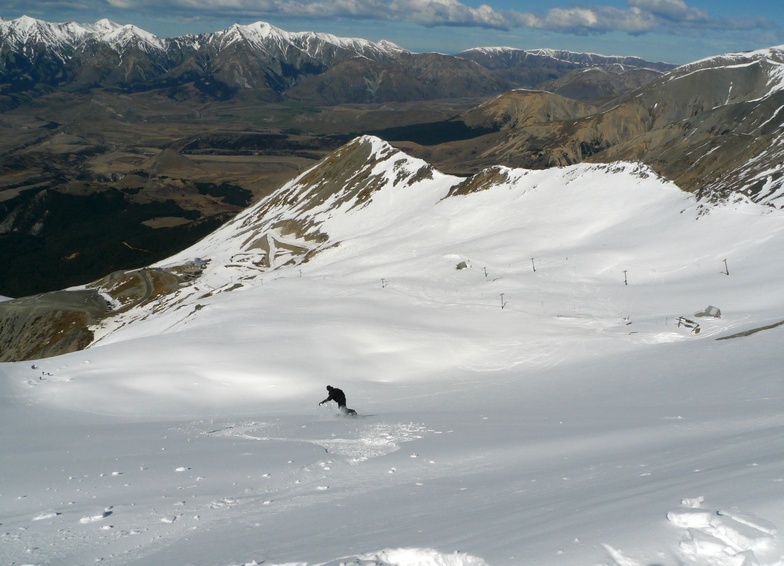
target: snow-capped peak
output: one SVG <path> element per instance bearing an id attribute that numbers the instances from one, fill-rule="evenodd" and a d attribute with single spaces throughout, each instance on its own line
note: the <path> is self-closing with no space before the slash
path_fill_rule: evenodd
<path id="1" fill-rule="evenodd" d="M 164 50 L 164 43 L 152 34 L 133 25 L 121 25 L 104 18 L 93 24 L 78 24 L 73 22 L 61 23 L 46 22 L 25 16 L 16 19 L 0 21 L 0 35 L 16 49 L 32 44 L 43 44 L 63 59 L 67 55 L 66 50 L 74 48 L 90 38 L 107 44 L 117 51 L 121 51 L 131 44 L 145 50 L 154 49 Z"/>
<path id="2" fill-rule="evenodd" d="M 291 37 L 289 33 L 266 22 L 260 21 L 246 25 L 242 25 L 236 24 L 227 30 L 229 35 L 239 35 L 249 41 L 254 42 L 261 42 L 270 40 L 275 41 L 289 41 Z"/>
<path id="3" fill-rule="evenodd" d="M 121 26 L 110 22 L 108 23 L 117 26 L 99 35 L 98 39 L 109 45 L 116 51 L 121 52 L 126 48 L 130 46 L 137 47 L 145 51 L 154 50 L 165 50 L 164 42 L 154 35 L 142 29 L 130 24 Z M 101 22 L 109 22 L 106 19 Z"/>
<path id="4" fill-rule="evenodd" d="M 217 45 L 221 50 L 238 43 L 246 43 L 260 51 L 268 53 L 283 52 L 291 48 L 297 49 L 311 56 L 317 56 L 328 46 L 363 56 L 384 55 L 393 55 L 405 51 L 393 43 L 388 41 L 376 43 L 363 39 L 355 38 L 345 38 L 326 33 L 308 32 L 288 32 L 263 21 L 260 21 L 246 25 L 235 24 L 227 29 L 210 35 L 209 41 Z"/>
<path id="5" fill-rule="evenodd" d="M 292 35 L 301 42 L 306 43 L 315 39 L 324 43 L 340 48 L 352 50 L 362 53 L 375 51 L 395 53 L 406 51 L 392 42 L 385 40 L 375 43 L 365 39 L 341 37 L 326 33 L 308 32 L 300 32 Z"/>
<path id="6" fill-rule="evenodd" d="M 217 44 L 218 48 L 222 50 L 239 43 L 246 43 L 257 49 L 264 51 L 268 51 L 270 47 L 274 46 L 279 49 L 290 42 L 289 33 L 277 28 L 268 23 L 259 21 L 248 25 L 235 24 L 225 30 L 210 35 L 209 41 Z"/>
<path id="7" fill-rule="evenodd" d="M 14 20 L 2 20 L 10 25 L 13 29 L 19 33 L 34 33 L 41 25 L 45 25 L 45 22 L 32 18 L 26 15 L 24 15 Z"/>
<path id="8" fill-rule="evenodd" d="M 108 19 L 104 18 L 96 22 L 92 27 L 96 32 L 106 33 L 114 31 L 122 26 Z"/>
<path id="9" fill-rule="evenodd" d="M 65 59 L 67 50 L 85 39 L 91 33 L 89 29 L 81 25 L 72 22 L 64 23 L 50 23 L 35 19 L 25 15 L 13 20 L 0 20 L 0 36 L 15 49 L 22 51 L 27 46 L 34 44 L 43 44 L 61 59 Z"/>

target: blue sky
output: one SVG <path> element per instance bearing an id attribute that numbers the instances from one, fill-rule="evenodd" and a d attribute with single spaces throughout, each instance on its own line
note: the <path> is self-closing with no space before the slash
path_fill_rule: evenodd
<path id="1" fill-rule="evenodd" d="M 754 49 L 784 44 L 784 0 L 583 0 L 487 0 L 483 1 L 465 0 L 4 0 L 0 10 L 0 17 L 11 19 L 24 15 L 53 22 L 74 21 L 85 23 L 107 17 L 121 24 L 132 23 L 161 37 L 221 30 L 235 23 L 245 24 L 263 20 L 288 31 L 317 31 L 375 40 L 386 39 L 414 52 L 435 51 L 450 53 L 477 46 L 509 46 L 527 49 L 545 47 L 614 55 L 637 55 L 650 60 L 684 63 L 720 53 Z"/>

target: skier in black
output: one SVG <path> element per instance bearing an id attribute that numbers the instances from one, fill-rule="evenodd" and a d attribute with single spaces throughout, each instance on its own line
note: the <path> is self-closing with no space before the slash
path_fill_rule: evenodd
<path id="1" fill-rule="evenodd" d="M 319 403 L 320 406 L 330 401 L 335 401 L 342 412 L 349 415 L 357 415 L 355 410 L 347 408 L 346 403 L 346 397 L 343 391 L 340 389 L 327 385 L 326 388 L 329 394 L 328 397 Z"/>

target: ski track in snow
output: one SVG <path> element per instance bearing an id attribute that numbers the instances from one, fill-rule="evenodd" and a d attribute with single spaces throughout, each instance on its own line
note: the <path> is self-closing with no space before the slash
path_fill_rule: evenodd
<path id="1" fill-rule="evenodd" d="M 406 442 L 420 438 L 429 430 L 422 425 L 413 423 L 399 424 L 376 423 L 357 427 L 354 438 L 309 439 L 305 438 L 288 438 L 251 434 L 269 428 L 273 425 L 252 421 L 245 423 L 228 425 L 223 428 L 207 431 L 206 435 L 220 437 L 232 437 L 265 441 L 280 440 L 311 443 L 323 448 L 330 454 L 347 458 L 348 463 L 356 464 L 366 460 L 388 454 L 399 449 L 399 443 Z"/>
<path id="2" fill-rule="evenodd" d="M 279 425 L 252 421 L 237 423 L 231 423 L 201 432 L 205 436 L 230 440 L 235 439 L 279 443 L 300 443 L 313 446 L 324 451 L 324 456 L 300 466 L 284 478 L 274 478 L 265 473 L 266 484 L 260 496 L 245 499 L 258 502 L 259 497 L 264 506 L 275 505 L 284 508 L 309 504 L 308 500 L 302 497 L 319 494 L 319 501 L 333 493 L 335 498 L 346 492 L 365 491 L 377 483 L 380 474 L 398 474 L 398 481 L 408 481 L 414 476 L 420 479 L 426 474 L 427 467 L 433 467 L 436 461 L 424 459 L 417 462 L 418 455 L 414 452 L 411 456 L 412 468 L 408 470 L 397 467 L 354 470 L 352 468 L 399 450 L 401 444 L 419 439 L 429 433 L 438 433 L 420 424 L 412 423 L 372 423 L 366 424 L 350 419 L 346 419 L 347 426 L 342 435 L 335 433 L 329 438 L 323 438 L 318 430 L 314 438 L 298 435 L 271 434 Z M 243 503 L 243 497 L 223 499 L 210 504 L 211 508 L 227 508 Z"/>
<path id="3" fill-rule="evenodd" d="M 480 558 L 462 552 L 444 553 L 431 549 L 421 548 L 400 548 L 396 549 L 387 549 L 352 557 L 345 557 L 312 566 L 488 566 L 486 562 Z M 308 566 L 308 563 L 301 562 L 293 563 L 274 563 L 269 566 Z M 240 564 L 233 563 L 227 566 L 259 566 L 263 564 L 254 560 Z"/>
<path id="4" fill-rule="evenodd" d="M 319 423 L 312 427 L 317 430 L 313 439 L 303 435 L 285 436 L 278 423 L 250 421 L 212 425 L 203 431 L 203 423 L 196 423 L 186 432 L 219 439 L 310 444 L 324 450 L 325 456 L 303 466 L 278 483 L 268 474 L 262 475 L 270 481 L 262 495 L 246 494 L 242 497 L 214 500 L 209 505 L 211 510 L 229 511 L 236 507 L 257 503 L 270 510 L 308 504 L 307 496 L 330 497 L 330 492 L 339 493 L 349 490 L 366 490 L 378 482 L 378 473 L 366 470 L 350 475 L 351 485 L 345 485 L 345 470 L 399 450 L 402 444 L 422 439 L 426 434 L 441 434 L 419 423 L 365 423 L 360 420 L 336 415 L 336 419 L 345 420 L 344 437 L 333 433 L 329 438 L 322 438 Z M 317 566 L 487 566 L 486 562 L 480 558 L 461 552 L 443 553 L 433 549 L 415 548 L 383 549 L 382 550 L 350 557 L 340 557 Z M 423 477 L 422 468 L 435 465 L 435 461 L 419 458 L 419 454 L 411 453 L 412 470 L 406 470 L 396 467 L 386 469 L 386 475 L 398 475 L 397 481 L 409 481 L 414 474 L 419 480 Z M 271 563 L 271 566 L 309 566 L 307 562 L 287 563 Z M 241 563 L 247 566 L 265 563 L 254 560 Z M 301 433 L 309 427 L 301 426 Z M 272 434 L 277 429 L 279 435 Z"/>
<path id="5" fill-rule="evenodd" d="M 393 423 L 366 421 L 335 416 L 334 420 L 309 423 L 245 421 L 195 421 L 168 431 L 190 442 L 199 439 L 241 443 L 239 447 L 261 443 L 307 444 L 325 452 L 296 467 L 280 479 L 262 472 L 262 481 L 236 485 L 236 492 L 210 497 L 204 495 L 187 497 L 208 482 L 187 464 L 159 471 L 175 480 L 175 496 L 163 496 L 156 507 L 124 503 L 80 513 L 48 509 L 28 518 L 29 522 L 17 521 L 0 529 L 0 559 L 9 564 L 64 564 L 75 554 L 83 556 L 86 548 L 96 548 L 95 563 L 131 564 L 170 541 L 188 537 L 188 531 L 208 530 L 246 520 L 260 509 L 273 513 L 311 504 L 316 499 L 339 496 L 349 490 L 365 490 L 378 481 L 380 473 L 399 475 L 399 482 L 422 477 L 423 468 L 434 463 L 411 453 L 411 469 L 391 468 L 387 470 L 366 468 L 372 460 L 402 449 L 400 445 L 440 433 L 420 423 Z M 703 497 L 681 499 L 680 506 L 665 515 L 673 530 L 673 546 L 678 547 L 680 565 L 709 566 L 784 566 L 778 547 L 778 526 L 743 509 L 707 507 Z M 227 562 L 225 566 L 269 564 L 273 566 L 489 566 L 482 558 L 459 552 L 446 553 L 426 548 L 403 548 L 382 550 L 315 563 L 275 563 L 250 557 L 246 562 Z M 608 556 L 601 566 L 648 566 L 661 563 L 638 558 L 607 543 L 601 545 Z M 123 481 L 132 473 L 117 470 L 98 474 L 87 491 L 93 491 L 101 480 Z M 37 537 L 34 524 L 57 524 L 58 538 L 47 540 Z M 32 561 L 18 562 L 20 556 L 29 556 Z M 143 466 L 136 473 L 145 474 Z"/>
<path id="6" fill-rule="evenodd" d="M 169 429 L 173 436 L 183 435 L 188 442 L 199 437 L 242 442 L 251 441 L 311 445 L 324 451 L 324 455 L 299 465 L 292 461 L 293 470 L 280 478 L 266 472 L 241 484 L 235 481 L 236 491 L 224 493 L 214 496 L 198 493 L 209 490 L 210 479 L 186 464 L 157 471 L 157 475 L 168 477 L 167 487 L 161 487 L 161 477 L 148 479 L 163 493 L 159 505 L 118 504 L 81 513 L 49 510 L 27 518 L 5 518 L 0 524 L 0 564 L 66 564 L 74 556 L 83 556 L 87 549 L 93 548 L 96 563 L 131 564 L 170 541 L 186 536 L 188 531 L 204 530 L 241 520 L 255 509 L 273 513 L 312 504 L 314 497 L 319 501 L 350 491 L 370 489 L 382 473 L 386 476 L 401 472 L 397 481 L 410 479 L 402 468 L 388 468 L 345 475 L 346 470 L 400 449 L 400 445 L 420 438 L 433 431 L 421 424 L 368 422 L 336 416 L 334 421 L 325 421 L 327 425 L 337 424 L 343 434 L 334 433 L 328 438 L 323 437 L 323 423 L 313 423 L 314 439 L 302 434 L 308 427 L 300 425 L 300 434 L 285 435 L 293 430 L 291 424 L 250 421 L 219 423 L 199 421 L 186 426 Z M 386 550 L 347 562 L 344 557 L 333 564 L 392 565 L 400 562 L 385 561 L 390 557 L 404 557 L 404 564 L 439 564 L 461 566 L 481 566 L 485 563 L 466 554 L 442 555 L 435 551 L 419 549 L 400 549 L 396 551 Z M 106 480 L 129 481 L 131 475 L 140 477 L 154 473 L 143 466 L 134 472 L 116 471 L 69 479 L 85 485 L 76 492 L 98 493 Z M 32 525 L 47 523 L 57 526 L 57 537 L 50 537 Z M 411 455 L 412 468 L 435 464 L 431 461 L 416 461 L 416 454 Z M 17 562 L 24 555 L 31 561 Z M 66 506 L 76 506 L 78 502 L 72 500 Z M 416 477 L 422 477 L 421 470 L 416 469 Z"/>

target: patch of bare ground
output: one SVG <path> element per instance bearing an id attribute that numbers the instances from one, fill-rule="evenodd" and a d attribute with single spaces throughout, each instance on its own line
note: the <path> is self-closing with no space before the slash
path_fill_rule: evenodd
<path id="1" fill-rule="evenodd" d="M 189 220 L 183 218 L 177 217 L 158 217 L 142 222 L 142 224 L 151 228 L 168 228 L 172 227 L 179 226 L 189 223 Z"/>
<path id="2" fill-rule="evenodd" d="M 186 281 L 201 274 L 197 265 L 185 265 L 177 268 L 177 273 L 159 269 L 146 269 L 135 271 L 117 271 L 91 284 L 88 289 L 59 291 L 0 302 L 0 362 L 31 360 L 60 355 L 84 349 L 93 342 L 94 336 L 91 328 L 102 320 L 155 300 L 176 290 Z"/>
<path id="3" fill-rule="evenodd" d="M 448 196 L 466 195 L 488 189 L 498 184 L 501 184 L 507 181 L 508 177 L 507 173 L 502 169 L 498 167 L 493 167 L 484 170 L 460 183 L 450 189 Z"/>
<path id="4" fill-rule="evenodd" d="M 59 291 L 0 303 L 0 362 L 18 361 L 43 358 L 81 350 L 92 342 L 93 334 L 89 329 L 90 325 L 96 322 L 108 312 L 108 307 L 104 298 L 96 291 Z"/>
<path id="5" fill-rule="evenodd" d="M 145 269 L 134 271 L 121 271 L 115 272 L 91 284 L 90 287 L 107 295 L 118 306 L 111 314 L 116 314 L 148 302 L 174 291 L 184 282 L 186 273 L 196 273 L 196 269 L 189 271 L 183 266 L 181 271 L 182 276 L 170 271 L 159 269 Z"/>

